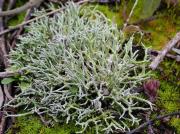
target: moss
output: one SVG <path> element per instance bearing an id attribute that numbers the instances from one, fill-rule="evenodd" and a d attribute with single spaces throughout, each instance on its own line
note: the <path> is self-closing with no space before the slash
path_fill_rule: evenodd
<path id="1" fill-rule="evenodd" d="M 22 22 L 23 22 L 25 15 L 26 15 L 26 11 L 22 12 L 15 16 L 11 18 L 8 22 L 8 26 L 14 26 Z M 25 4 L 25 3 L 29 1 L 25 0 L 17 0 L 16 3 L 15 8 L 16 6 L 16 8 L 21 6 Z"/>
<path id="2" fill-rule="evenodd" d="M 158 19 L 151 21 L 140 26 L 142 30 L 143 30 L 146 32 L 150 32 L 151 34 L 144 37 L 143 41 L 146 46 L 150 46 L 154 49 L 159 50 L 161 50 L 164 46 L 180 29 L 180 21 L 176 21 L 179 20 L 180 20 L 180 16 L 177 14 L 180 12 L 180 8 L 168 8 L 170 9 L 165 9 L 161 11 L 158 11 L 157 14 L 159 16 Z M 107 17 L 113 21 L 118 24 L 119 28 L 123 26 L 123 14 L 122 16 L 123 8 L 124 4 L 120 4 L 122 5 L 118 6 L 118 12 L 117 10 L 115 11 L 112 9 L 116 8 L 115 6 L 110 9 L 107 5 L 96 5 L 98 10 L 99 10 L 104 13 Z M 152 12 L 149 11 L 145 12 L 144 7 L 145 4 L 147 4 L 146 1 L 142 0 L 139 0 L 137 6 L 134 11 L 131 20 L 130 18 L 130 23 L 137 21 L 140 19 L 146 18 L 150 17 L 155 10 L 156 10 L 158 3 L 158 1 L 156 1 L 157 3 L 152 3 L 151 5 L 152 7 L 151 8 Z M 133 7 L 134 1 L 132 0 L 127 3 L 127 10 L 126 8 L 127 16 L 130 12 L 132 7 Z"/>
<path id="3" fill-rule="evenodd" d="M 156 76 L 156 78 L 160 80 L 161 86 L 160 85 L 159 95 L 157 103 L 158 108 L 168 113 L 180 110 L 180 83 L 178 78 L 180 78 L 180 71 L 179 64 L 175 61 L 169 60 L 165 58 L 165 59 L 161 64 L 160 66 L 163 70 L 163 74 L 161 71 L 161 73 L 157 71 L 155 72 Z M 179 17 L 175 15 L 177 11 L 170 9 L 168 10 L 163 10 L 163 14 L 159 12 L 159 18 L 155 20 L 145 24 L 141 27 L 144 29 L 151 32 L 151 37 L 146 37 L 145 36 L 144 41 L 147 46 L 152 46 L 153 49 L 157 49 L 161 50 L 164 46 L 178 31 L 180 26 L 178 25 L 179 21 L 177 21 Z M 173 118 L 171 121 L 170 125 L 176 129 L 178 132 L 180 129 L 180 125 L 178 125 L 174 122 L 178 122 L 180 120 L 177 118 Z"/>
<path id="4" fill-rule="evenodd" d="M 24 133 L 24 134 L 28 133 L 26 134 L 31 133 L 38 133 L 40 128 L 42 127 L 41 123 L 40 123 L 39 119 L 35 118 L 37 117 L 27 116 L 29 117 L 25 116 L 27 117 L 18 117 L 16 121 L 16 122 L 8 132 L 8 134 L 12 134 L 15 133 L 19 134 Z"/>
<path id="5" fill-rule="evenodd" d="M 180 19 L 180 15 L 179 17 L 178 12 L 180 12 L 180 8 L 171 8 L 169 9 L 165 9 L 161 11 L 158 11 L 157 14 L 158 18 L 154 20 L 144 24 L 141 27 L 142 29 L 151 33 L 151 36 L 145 37 L 144 40 L 145 44 L 149 45 L 147 46 L 152 46 L 154 50 L 155 49 L 160 50 L 171 38 L 175 36 L 175 35 L 180 29 L 180 24 L 179 26 L 180 21 L 176 21 Z"/>
<path id="6" fill-rule="evenodd" d="M 155 71 L 155 77 L 160 80 L 161 86 L 159 91 L 159 95 L 157 103 L 158 108 L 163 109 L 165 113 L 169 113 L 175 111 L 180 110 L 180 83 L 177 78 L 180 78 L 180 71 L 179 66 L 176 62 L 170 61 L 166 59 L 161 65 L 164 71 L 163 75 L 159 72 Z M 167 10 L 164 10 L 158 13 L 160 17 L 153 21 L 147 23 L 141 26 L 143 30 L 151 32 L 151 36 L 144 36 L 144 43 L 146 46 L 150 46 L 154 49 L 160 50 L 176 33 L 176 32 L 180 30 L 180 20 L 180 16 L 175 16 L 173 12 L 178 12 L 171 9 Z M 46 134 L 69 134 L 74 132 L 77 128 L 73 125 L 56 125 L 52 128 L 49 128 L 42 125 L 38 118 L 33 116 L 27 117 L 19 117 L 16 123 L 8 133 L 11 134 L 15 133 L 20 134 L 30 134 L 28 133 L 37 134 L 35 133 Z M 117 23 L 120 28 L 123 24 L 123 18 L 122 13 L 123 7 L 121 6 L 118 7 L 118 11 L 114 11 L 105 5 L 97 5 L 97 8 L 99 10 L 105 14 L 108 18 Z M 133 22 L 141 18 L 145 18 L 141 14 L 142 8 L 139 3 L 136 9 L 131 20 Z M 180 133 L 180 119 L 176 118 L 172 118 L 169 124 L 176 129 L 177 133 Z M 20 19 L 12 19 L 9 25 L 15 25 L 20 22 L 23 21 L 25 13 L 20 14 L 16 17 Z M 128 2 L 127 9 L 127 14 L 129 13 L 134 1 Z M 153 113 L 155 118 L 158 114 Z M 156 124 L 157 125 L 159 124 L 159 120 Z M 141 0 L 138 2 L 142 2 Z"/>
<path id="7" fill-rule="evenodd" d="M 159 50 L 162 49 L 167 42 L 175 35 L 178 30 L 176 26 L 170 18 L 166 17 L 160 17 L 160 18 L 150 22 L 143 25 L 142 28 L 143 29 L 146 31 L 151 33 L 151 35 L 147 37 L 144 38 L 144 41 L 146 45 L 154 47 L 152 48 L 155 49 Z"/>
<path id="8" fill-rule="evenodd" d="M 179 89 L 178 89 L 179 87 L 174 86 L 176 85 L 172 85 L 172 83 L 169 83 L 161 81 L 161 88 L 159 92 L 159 98 L 160 96 L 159 102 L 158 102 L 160 106 L 161 106 L 168 112 L 172 112 L 180 110 L 179 107 L 180 109 L 179 97 L 180 99 Z"/>
<path id="9" fill-rule="evenodd" d="M 111 20 L 119 26 L 117 27 L 122 27 L 123 23 L 124 23 L 122 17 L 122 7 L 121 7 L 118 5 L 117 5 L 110 7 L 106 5 L 91 4 L 86 6 L 89 6 L 96 7 L 96 9 L 102 12 L 107 18 Z"/>
<path id="10" fill-rule="evenodd" d="M 24 18 L 26 13 L 24 12 L 20 13 L 19 14 L 8 21 L 8 26 L 14 26 L 22 22 L 23 22 Z"/>
<path id="11" fill-rule="evenodd" d="M 158 94 L 158 99 L 156 103 L 158 108 L 158 109 L 162 109 L 160 110 L 165 112 L 164 113 L 164 114 L 173 112 L 178 111 L 180 110 L 180 85 L 178 77 L 179 79 L 180 77 L 180 71 L 179 64 L 174 61 L 166 59 L 161 63 L 161 67 L 163 70 L 163 72 L 159 73 L 161 72 L 156 71 L 154 76 L 160 80 L 160 88 Z M 175 117 L 171 119 L 169 125 L 173 127 L 178 133 L 180 130 L 180 125 L 178 124 L 180 121 L 180 119 Z M 170 66 L 171 68 L 171 69 L 169 68 Z"/>
<path id="12" fill-rule="evenodd" d="M 180 119 L 176 118 L 172 118 L 171 121 L 171 125 L 175 127 L 177 132 L 177 134 L 180 134 Z"/>
<path id="13" fill-rule="evenodd" d="M 145 0 L 139 0 L 137 6 L 136 6 L 134 11 L 133 14 L 132 19 L 131 17 L 131 22 L 132 22 L 136 21 L 140 19 L 144 19 L 149 17 L 153 15 L 153 14 L 156 10 L 160 4 L 160 0 L 147 0 L 149 1 Z M 134 3 L 134 1 L 131 1 L 132 6 Z"/>
<path id="14" fill-rule="evenodd" d="M 30 116 L 18 117 L 15 124 L 14 124 L 10 130 L 8 130 L 7 134 L 73 134 L 80 129 L 73 124 L 74 123 L 68 124 L 57 124 L 52 127 L 47 127 L 42 124 L 38 117 L 32 115 Z M 85 133 L 87 134 L 89 134 L 93 133 L 93 130 L 87 130 L 89 131 Z"/>
<path id="15" fill-rule="evenodd" d="M 180 16 L 177 15 L 180 9 L 176 8 L 169 8 L 168 10 L 166 9 L 157 12 L 158 17 L 159 18 L 144 24 L 139 27 L 146 32 L 150 32 L 150 35 L 145 35 L 143 41 L 146 46 L 150 46 L 154 49 L 159 50 L 161 50 L 164 46 L 180 29 L 180 21 L 176 21 L 180 19 Z M 105 14 L 108 18 L 116 23 L 120 27 L 122 27 L 124 22 L 122 13 L 123 11 L 124 6 L 123 4 L 116 6 L 111 7 L 111 8 L 106 5 L 95 5 L 95 4 L 92 6 L 96 6 L 97 9 Z M 139 19 L 151 17 L 152 13 L 143 13 L 144 7 L 142 6 L 146 3 L 142 0 L 140 0 L 138 3 L 137 7 L 135 9 L 131 19 L 130 22 L 131 23 L 139 20 Z M 134 1 L 132 0 L 126 4 L 127 8 L 126 10 L 127 14 L 128 15 L 131 10 L 132 6 L 133 8 Z M 158 7 L 154 6 L 154 10 Z M 152 8 L 153 8 L 153 4 L 152 3 Z M 155 4 L 159 5 L 157 3 Z M 116 7 L 116 11 L 115 9 Z"/>

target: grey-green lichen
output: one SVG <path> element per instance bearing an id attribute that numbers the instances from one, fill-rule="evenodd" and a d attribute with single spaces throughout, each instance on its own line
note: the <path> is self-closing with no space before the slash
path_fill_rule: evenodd
<path id="1" fill-rule="evenodd" d="M 16 49 L 10 53 L 11 66 L 19 69 L 26 70 L 27 75 L 22 79 L 30 82 L 30 83 L 27 89 L 21 89 L 21 93 L 8 103 L 7 106 L 24 108 L 25 113 L 17 115 L 8 115 L 11 116 L 18 116 L 35 113 L 40 114 L 52 119 L 53 121 L 70 123 L 70 121 L 74 121 L 77 126 L 80 126 L 81 130 L 77 132 L 82 133 L 90 127 L 94 127 L 97 133 L 109 133 L 115 131 L 115 130 L 121 132 L 129 131 L 131 127 L 139 124 L 140 119 L 137 115 L 137 112 L 152 109 L 152 103 L 144 98 L 138 93 L 131 91 L 135 88 L 141 85 L 144 80 L 148 79 L 150 74 L 146 68 L 149 60 L 145 48 L 145 55 L 142 60 L 137 59 L 138 53 L 132 51 L 133 37 L 131 37 L 127 43 L 123 43 L 124 41 L 123 33 L 118 30 L 117 26 L 111 23 L 101 12 L 89 8 L 85 8 L 70 2 L 63 11 L 54 15 L 53 17 L 46 17 L 33 23 L 27 28 L 28 32 L 21 37 Z"/>

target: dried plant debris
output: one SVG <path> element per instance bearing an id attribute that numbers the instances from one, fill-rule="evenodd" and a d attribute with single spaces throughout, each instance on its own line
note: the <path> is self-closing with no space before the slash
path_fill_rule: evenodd
<path id="1" fill-rule="evenodd" d="M 11 52 L 11 62 L 12 68 L 26 70 L 27 74 L 23 79 L 30 81 L 30 85 L 23 86 L 27 88 L 21 88 L 21 93 L 8 103 L 7 106 L 24 108 L 26 113 L 8 116 L 18 116 L 36 113 L 50 118 L 58 122 L 64 122 L 68 123 L 74 121 L 77 126 L 80 126 L 81 130 L 78 133 L 83 133 L 90 127 L 94 127 L 97 133 L 110 133 L 115 131 L 122 132 L 129 131 L 134 126 L 139 124 L 140 120 L 137 113 L 152 109 L 152 103 L 148 100 L 144 99 L 139 93 L 133 92 L 132 94 L 131 90 L 139 86 L 150 77 L 150 72 L 146 69 L 149 59 L 145 48 L 145 57 L 141 60 L 137 60 L 137 51 L 133 53 L 132 48 L 133 38 L 132 36 L 125 45 L 122 45 L 124 41 L 123 33 L 119 31 L 117 27 L 113 24 L 100 12 L 90 8 L 85 8 L 70 2 L 61 13 L 58 13 L 51 17 L 46 17 L 33 23 L 27 27 L 27 33 L 20 37 L 20 41 L 15 50 Z"/>

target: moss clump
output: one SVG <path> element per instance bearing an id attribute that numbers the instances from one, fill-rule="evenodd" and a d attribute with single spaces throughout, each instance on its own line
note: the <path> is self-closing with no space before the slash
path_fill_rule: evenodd
<path id="1" fill-rule="evenodd" d="M 150 32 L 150 34 L 145 35 L 143 39 L 143 41 L 146 46 L 150 46 L 154 49 L 159 50 L 161 50 L 164 46 L 180 29 L 180 24 L 179 26 L 180 21 L 176 21 L 180 19 L 180 16 L 177 14 L 180 12 L 180 8 L 166 8 L 156 12 L 156 14 L 158 17 L 158 18 L 154 20 L 147 23 L 142 24 L 140 27 L 143 31 L 148 32 Z M 130 23 L 136 22 L 137 21 L 141 19 L 150 17 L 154 11 L 157 7 L 154 5 L 158 5 L 159 2 L 158 1 L 154 1 L 156 3 L 150 3 L 153 1 L 140 0 L 139 0 L 137 6 L 134 11 L 131 20 L 130 18 Z M 117 7 L 114 6 L 114 7 L 110 9 L 107 5 L 96 5 L 97 9 L 105 14 L 107 18 L 108 18 L 118 24 L 118 27 L 122 27 L 123 25 L 124 20 L 123 15 L 122 16 L 124 6 L 123 3 L 120 5 L 118 5 L 118 9 L 117 11 L 113 11 L 112 9 Z M 128 1 L 127 4 L 126 14 L 127 16 L 130 12 L 132 7 L 133 7 L 134 1 Z M 144 12 L 148 2 L 151 4 L 152 12 L 148 11 L 149 13 Z"/>
<path id="2" fill-rule="evenodd" d="M 172 18 L 164 17 L 166 16 L 162 17 L 161 17 L 155 20 L 143 25 L 142 28 L 146 31 L 150 32 L 152 34 L 148 36 L 144 36 L 146 37 L 142 40 L 144 41 L 146 45 L 151 46 L 152 46 L 153 49 L 161 50 L 168 41 L 177 33 L 178 29 L 174 23 L 171 19 Z"/>
<path id="3" fill-rule="evenodd" d="M 161 87 L 159 93 L 159 106 L 163 107 L 167 112 L 172 112 L 180 110 L 180 105 L 179 100 L 180 102 L 179 86 L 175 85 L 171 85 L 173 84 L 168 82 L 162 81 L 161 82 Z"/>
<path id="4" fill-rule="evenodd" d="M 160 4 L 161 0 L 138 0 L 138 3 L 136 7 L 135 8 L 132 18 L 131 17 L 131 22 L 137 21 L 137 20 L 141 19 L 145 19 L 151 17 L 155 11 L 156 11 Z M 132 5 L 134 2 L 135 1 L 131 1 Z"/>
<path id="5" fill-rule="evenodd" d="M 156 13 L 158 17 L 154 20 L 149 22 L 142 25 L 142 29 L 146 30 L 144 31 L 148 31 L 152 34 L 151 35 L 144 38 L 143 40 L 147 46 L 152 46 L 153 49 L 161 50 L 168 41 L 175 36 L 175 34 L 179 31 L 180 27 L 180 25 L 178 24 L 180 21 L 176 21 L 180 19 L 180 18 L 177 12 L 180 12 L 180 9 L 176 8 L 171 8 L 169 9 L 165 9 Z"/>
<path id="6" fill-rule="evenodd" d="M 25 14 L 26 16 L 26 11 L 25 11 L 23 12 L 22 12 L 13 17 L 9 20 L 8 21 L 8 26 L 14 26 L 18 24 L 23 22 L 24 20 Z M 29 1 L 27 0 L 17 0 L 16 3 L 15 8 L 17 8 L 23 5 L 27 2 Z"/>
<path id="7" fill-rule="evenodd" d="M 97 8 L 95 9 L 98 10 L 101 12 L 109 19 L 114 23 L 118 25 L 118 27 L 121 27 L 123 24 L 123 19 L 120 18 L 122 18 L 122 14 L 121 10 L 123 10 L 120 8 L 123 8 L 118 5 L 118 7 L 113 6 L 110 8 L 109 6 L 105 5 L 101 5 L 95 4 L 97 5 L 93 4 L 95 5 L 90 4 L 88 5 L 86 5 L 86 7 L 90 7 L 89 6 L 93 8 Z M 116 8 L 117 8 L 117 10 L 113 10 Z"/>
<path id="8" fill-rule="evenodd" d="M 16 26 L 18 24 L 23 22 L 24 18 L 26 13 L 24 12 L 20 13 L 19 14 L 8 21 L 8 26 Z"/>
<path id="9" fill-rule="evenodd" d="M 164 111 L 164 115 L 165 114 L 178 111 L 180 110 L 180 85 L 178 77 L 179 79 L 180 77 L 180 73 L 179 64 L 174 61 L 169 60 L 165 59 L 162 63 L 161 66 L 163 70 L 163 72 L 156 72 L 156 76 L 160 81 L 160 88 L 158 93 L 158 97 L 157 104 L 158 108 Z M 178 133 L 180 129 L 180 125 L 178 124 L 180 121 L 180 119 L 178 118 L 173 117 L 170 122 L 168 122 L 177 132 Z M 170 66 L 171 68 L 171 69 L 169 68 Z"/>
<path id="10" fill-rule="evenodd" d="M 19 117 L 16 119 L 16 123 L 14 124 L 10 130 L 8 130 L 7 134 L 74 134 L 78 129 L 75 125 L 70 123 L 71 124 L 56 124 L 52 127 L 47 127 L 41 123 L 41 122 L 38 117 L 34 116 L 33 116 L 29 115 L 31 116 Z M 85 134 L 89 134 L 91 133 L 87 133 Z"/>
<path id="11" fill-rule="evenodd" d="M 180 134 L 180 119 L 178 118 L 172 118 L 170 124 L 171 122 L 171 126 L 173 126 L 176 130 L 177 134 Z"/>

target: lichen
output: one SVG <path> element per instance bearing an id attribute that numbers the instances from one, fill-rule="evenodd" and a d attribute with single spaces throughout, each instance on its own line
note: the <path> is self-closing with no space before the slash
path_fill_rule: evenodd
<path id="1" fill-rule="evenodd" d="M 150 72 L 146 69 L 149 59 L 146 48 L 144 48 L 144 57 L 137 59 L 138 54 L 132 50 L 133 40 L 132 36 L 125 44 L 123 33 L 119 31 L 116 25 L 112 23 L 100 12 L 94 9 L 83 8 L 71 2 L 63 11 L 50 18 L 46 17 L 30 25 L 27 33 L 20 37 L 20 42 L 17 46 L 16 50 L 10 52 L 11 66 L 15 66 L 30 73 L 26 75 L 27 79 L 32 80 L 30 86 L 25 90 L 21 89 L 21 93 L 8 103 L 7 106 L 24 108 L 25 113 L 16 115 L 13 116 L 18 116 L 36 113 L 46 115 L 54 121 L 68 123 L 72 121 L 82 129 L 78 133 L 83 133 L 90 127 L 95 127 L 96 133 L 104 132 L 107 133 L 113 132 L 116 130 L 121 132 L 130 131 L 130 128 L 138 124 L 140 120 L 136 113 L 137 112 L 144 111 L 152 109 L 152 103 L 149 101 L 141 97 L 139 93 L 132 92 L 133 89 L 141 85 L 143 81 L 150 77 Z"/>

